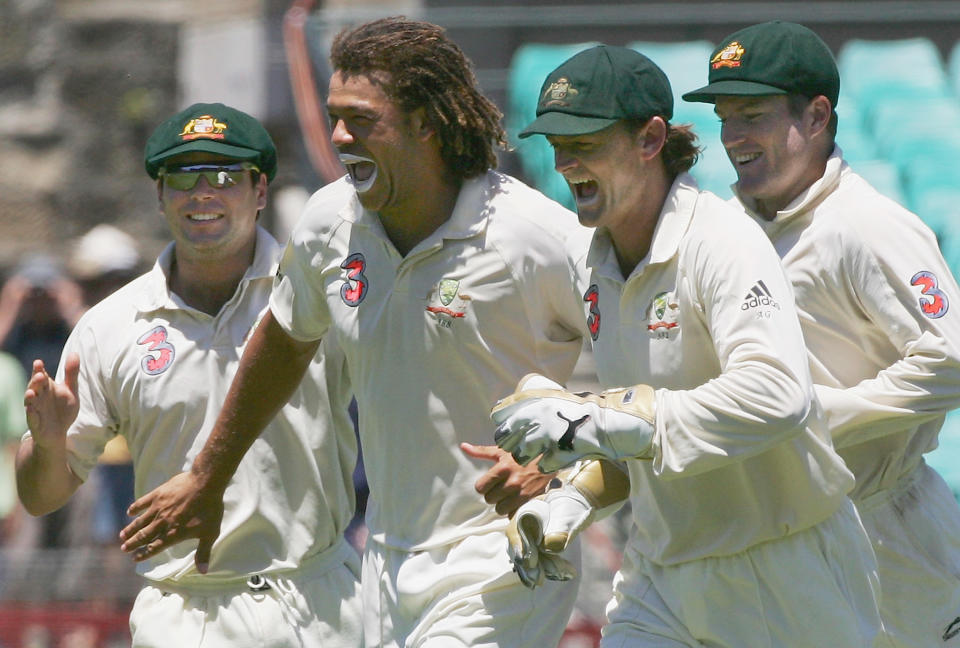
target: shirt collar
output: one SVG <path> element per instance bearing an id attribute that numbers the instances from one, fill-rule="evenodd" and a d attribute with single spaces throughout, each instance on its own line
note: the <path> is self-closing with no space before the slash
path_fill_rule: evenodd
<path id="1" fill-rule="evenodd" d="M 437 236 L 447 239 L 463 239 L 476 235 L 485 229 L 491 208 L 491 199 L 498 193 L 508 191 L 510 182 L 506 176 L 493 171 L 492 170 L 463 182 L 450 218 L 442 225 L 427 240 L 432 239 Z M 363 208 L 355 191 L 339 213 L 340 218 L 353 224 L 370 228 L 386 236 L 376 213 Z"/>
<path id="2" fill-rule="evenodd" d="M 676 255 L 680 243 L 690 224 L 699 195 L 699 188 L 690 173 L 683 172 L 675 178 L 660 213 L 652 238 L 649 252 L 637 265 L 631 274 L 636 274 L 648 265 L 662 263 L 670 260 Z M 607 230 L 599 228 L 594 234 L 587 256 L 586 264 L 615 277 L 621 276 L 615 252 Z"/>
<path id="3" fill-rule="evenodd" d="M 184 304 L 169 291 L 169 278 L 175 243 L 171 242 L 162 251 L 151 269 L 146 275 L 146 283 L 144 291 L 136 298 L 135 306 L 139 312 L 146 313 L 166 309 L 182 309 Z M 254 260 L 241 279 L 241 283 L 274 276 L 278 267 L 281 247 L 271 234 L 258 225 L 256 231 L 256 239 Z"/>
<path id="4" fill-rule="evenodd" d="M 835 190 L 840 181 L 842 174 L 848 167 L 842 156 L 842 151 L 836 144 L 826 164 L 824 174 L 783 209 L 777 212 L 776 216 L 770 221 L 766 221 L 756 210 L 756 201 L 751 198 L 739 195 L 736 184 L 732 187 L 736 197 L 750 215 L 762 223 L 765 221 L 771 224 L 778 224 L 811 210 Z"/>

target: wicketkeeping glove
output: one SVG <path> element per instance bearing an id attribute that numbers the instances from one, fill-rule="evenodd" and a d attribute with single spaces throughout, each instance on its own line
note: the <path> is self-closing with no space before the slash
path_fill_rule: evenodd
<path id="1" fill-rule="evenodd" d="M 498 427 L 495 433 L 495 443 L 524 465 L 542 453 L 538 466 L 541 472 L 548 473 L 572 464 L 578 459 L 591 457 L 618 460 L 626 458 L 650 458 L 654 424 L 654 390 L 648 386 L 642 385 L 606 391 L 599 394 L 574 394 L 563 390 L 559 384 L 537 374 L 529 374 L 521 380 L 516 392 L 498 402 L 491 411 L 491 417 Z"/>
<path id="2" fill-rule="evenodd" d="M 558 554 L 547 552 L 543 549 L 544 529 L 551 516 L 550 505 L 545 499 L 546 495 L 540 495 L 521 506 L 511 520 L 506 531 L 508 542 L 508 554 L 521 581 L 526 587 L 533 589 L 543 583 L 545 577 L 551 580 L 565 581 L 576 577 L 577 571 L 573 564 Z"/>
<path id="3" fill-rule="evenodd" d="M 563 485 L 527 502 L 518 509 L 507 529 L 508 553 L 523 584 L 532 589 L 541 584 L 544 579 L 564 581 L 577 576 L 573 565 L 559 554 L 568 547 L 573 539 L 596 519 L 610 513 L 621 505 L 629 495 L 629 479 L 622 468 L 604 460 L 590 460 L 579 463 L 572 469 L 560 475 Z"/>

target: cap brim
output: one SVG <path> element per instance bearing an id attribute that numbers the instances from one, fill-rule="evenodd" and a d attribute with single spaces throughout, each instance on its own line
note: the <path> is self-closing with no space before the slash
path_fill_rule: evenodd
<path id="1" fill-rule="evenodd" d="M 163 161 L 182 153 L 195 152 L 204 152 L 223 155 L 227 157 L 243 160 L 249 160 L 260 157 L 261 153 L 257 150 L 236 146 L 213 140 L 205 139 L 197 139 L 172 148 L 157 154 L 148 159 L 147 163 L 151 165 L 158 165 Z"/>
<path id="2" fill-rule="evenodd" d="M 552 135 L 578 135 L 592 133 L 603 129 L 617 122 L 617 119 L 592 117 L 585 117 L 557 112 L 544 112 L 518 134 L 518 138 L 525 138 L 535 134 Z"/>
<path id="3" fill-rule="evenodd" d="M 714 103 L 715 96 L 755 96 L 787 94 L 786 90 L 762 83 L 740 80 L 723 80 L 711 83 L 706 86 L 682 95 L 683 100 L 689 102 L 695 102 Z"/>

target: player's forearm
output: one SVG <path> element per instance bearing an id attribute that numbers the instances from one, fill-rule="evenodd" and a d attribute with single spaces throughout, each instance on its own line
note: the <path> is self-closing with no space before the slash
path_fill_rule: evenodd
<path id="1" fill-rule="evenodd" d="M 219 416 L 207 442 L 193 463 L 192 472 L 207 486 L 224 490 L 246 452 L 269 422 L 294 393 L 319 345 L 319 341 L 301 342 L 288 336 L 268 311 L 249 341 Z"/>
<path id="2" fill-rule="evenodd" d="M 68 466 L 66 448 L 64 444 L 57 444 L 50 447 L 38 447 L 31 438 L 21 444 L 16 459 L 16 474 L 18 495 L 25 508 L 30 514 L 37 516 L 47 514 L 60 508 L 66 503 L 82 482 Z"/>

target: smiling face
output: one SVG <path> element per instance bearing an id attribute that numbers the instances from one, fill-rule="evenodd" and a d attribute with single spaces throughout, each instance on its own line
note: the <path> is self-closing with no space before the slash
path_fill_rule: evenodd
<path id="1" fill-rule="evenodd" d="M 646 185 L 642 152 L 638 144 L 641 134 L 631 132 L 624 122 L 620 121 L 609 127 L 593 133 L 569 136 L 553 135 L 546 137 L 554 149 L 556 170 L 563 175 L 569 185 L 575 199 L 580 223 L 589 227 L 606 227 L 614 231 L 627 225 L 638 206 L 642 204 Z"/>
<path id="2" fill-rule="evenodd" d="M 267 183 L 266 176 L 260 173 L 254 181 L 251 171 L 245 171 L 240 182 L 220 187 L 211 186 L 205 177 L 200 176 L 193 188 L 182 190 L 174 189 L 165 182 L 162 175 L 157 184 L 160 207 L 166 219 L 175 242 L 178 259 L 223 260 L 239 255 L 248 260 L 255 243 L 257 213 L 266 206 Z M 185 166 L 201 165 L 224 166 L 236 164 L 240 161 L 208 153 L 196 152 L 175 157 L 165 161 L 165 169 L 172 170 Z"/>
<path id="3" fill-rule="evenodd" d="M 361 203 L 366 209 L 381 213 L 402 212 L 422 198 L 418 189 L 424 173 L 443 173 L 430 138 L 430 130 L 423 124 L 420 114 L 405 114 L 386 94 L 378 83 L 365 76 L 346 76 L 336 71 L 331 79 L 327 104 L 331 124 L 332 140 L 355 188 Z"/>
<path id="4" fill-rule="evenodd" d="M 740 194 L 756 201 L 757 209 L 764 217 L 771 219 L 823 175 L 826 156 L 821 137 L 830 113 L 828 100 L 822 96 L 812 100 L 798 115 L 791 111 L 788 97 L 784 95 L 753 96 L 716 96 L 715 110 L 721 121 L 721 140 L 738 175 L 737 189 Z"/>

